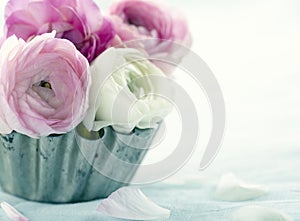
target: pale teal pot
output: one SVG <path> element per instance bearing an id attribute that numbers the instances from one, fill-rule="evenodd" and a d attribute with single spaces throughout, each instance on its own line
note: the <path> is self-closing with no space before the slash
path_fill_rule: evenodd
<path id="1" fill-rule="evenodd" d="M 106 197 L 111 193 L 119 188 L 128 184 L 133 177 L 138 167 L 145 155 L 155 134 L 158 129 L 149 129 L 143 130 L 135 129 L 131 135 L 119 134 L 110 127 L 102 129 L 101 138 L 94 140 L 89 140 L 82 137 L 74 130 L 66 134 L 54 136 L 43 137 L 39 139 L 34 139 L 24 135 L 14 132 L 8 135 L 0 135 L 0 183 L 3 191 L 30 200 L 54 203 L 65 203 L 86 201 Z M 126 163 L 126 167 L 114 163 L 117 158 Z M 98 173 L 104 168 L 105 173 Z"/>

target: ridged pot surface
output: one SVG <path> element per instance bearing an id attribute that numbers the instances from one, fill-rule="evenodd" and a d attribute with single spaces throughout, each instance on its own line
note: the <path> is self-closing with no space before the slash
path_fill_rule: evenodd
<path id="1" fill-rule="evenodd" d="M 155 134 L 158 129 L 149 129 L 143 130 L 135 129 L 134 133 L 127 135 L 123 134 L 119 134 L 110 127 L 105 127 L 103 131 L 102 137 L 96 140 L 90 140 L 83 138 L 74 130 L 66 134 L 54 136 L 43 137 L 39 139 L 34 139 L 16 132 L 6 135 L 0 135 L 0 183 L 3 190 L 11 194 L 30 200 L 45 202 L 58 203 L 78 202 L 107 197 L 112 192 L 130 182 L 147 151 Z M 114 163 L 116 159 L 126 163 L 126 166 L 118 167 Z M 98 173 L 99 169 L 104 169 L 105 173 Z"/>

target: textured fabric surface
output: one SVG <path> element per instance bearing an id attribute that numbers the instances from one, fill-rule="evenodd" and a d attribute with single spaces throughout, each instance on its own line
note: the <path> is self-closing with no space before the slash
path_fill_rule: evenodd
<path id="1" fill-rule="evenodd" d="M 221 202 L 213 199 L 211 195 L 213 191 L 213 187 L 209 186 L 195 187 L 190 188 L 187 186 L 183 187 L 167 185 L 156 186 L 144 189 L 144 193 L 160 205 L 171 210 L 171 217 L 167 220 L 199 220 L 208 221 L 213 220 L 220 221 L 227 220 L 232 212 L 239 207 L 253 204 L 277 209 L 289 214 L 296 220 L 300 220 L 300 189 L 273 187 L 271 193 L 254 201 L 234 202 Z M 76 221 L 92 221 L 120 220 L 101 215 L 96 209 L 99 203 L 99 200 L 83 203 L 58 205 L 48 204 L 44 204 L 26 201 L 1 193 L 1 201 L 6 201 L 12 204 L 32 221 L 67 221 L 71 220 Z M 0 221 L 9 221 L 1 209 L 0 214 Z"/>
<path id="2" fill-rule="evenodd" d="M 222 151 L 217 159 L 206 171 L 195 173 L 188 175 L 183 171 L 185 175 L 179 174 L 163 182 L 143 187 L 142 190 L 148 197 L 161 206 L 171 210 L 171 217 L 167 220 L 206 221 L 222 221 L 228 220 L 232 212 L 242 206 L 253 205 L 257 205 L 277 209 L 290 215 L 296 220 L 300 220 L 300 179 L 297 170 L 300 166 L 300 161 L 298 161 L 299 151 L 291 151 L 295 148 L 288 149 L 274 149 L 269 152 L 269 157 L 256 151 L 252 152 L 237 152 L 233 153 Z M 100 200 L 82 203 L 57 205 L 51 204 L 45 204 L 26 201 L 1 192 L 0 195 L 0 201 L 5 201 L 13 205 L 32 221 L 95 221 L 101 221 L 120 220 L 101 215 L 96 209 Z M 251 182 L 267 185 L 271 191 L 267 194 L 254 200 L 239 202 L 225 202 L 215 199 L 215 189 L 221 174 L 230 171 L 235 173 L 239 177 Z M 2 210 L 0 210 L 0 221 L 9 221 L 6 217 Z M 245 164 L 244 161 L 246 160 L 252 162 Z"/>

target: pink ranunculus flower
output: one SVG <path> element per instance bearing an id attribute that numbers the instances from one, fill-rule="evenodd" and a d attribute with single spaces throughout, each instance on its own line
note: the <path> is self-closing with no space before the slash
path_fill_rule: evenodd
<path id="1" fill-rule="evenodd" d="M 56 30 L 56 38 L 64 38 L 73 42 L 77 48 L 88 60 L 90 62 L 106 49 L 114 37 L 115 33 L 113 26 L 109 19 L 102 16 L 99 7 L 91 0 L 10 0 L 7 4 L 5 11 L 5 33 L 6 37 L 14 35 L 25 40 L 26 41 L 37 35 L 49 32 Z"/>
<path id="2" fill-rule="evenodd" d="M 85 115 L 88 105 L 88 99 L 91 80 L 88 61 L 75 47 L 69 40 L 55 38 L 55 31 L 35 37 L 27 43 L 23 39 L 19 39 L 15 36 L 11 36 L 5 40 L 0 50 L 0 124 L 0 134 L 7 134 L 14 130 L 20 133 L 36 138 L 53 134 L 60 134 L 65 133 L 71 130 L 81 122 Z"/>
<path id="3" fill-rule="evenodd" d="M 172 56 L 174 61 L 179 62 L 186 53 L 186 49 L 190 47 L 192 42 L 190 32 L 185 18 L 177 10 L 165 6 L 160 3 L 148 0 L 122 0 L 117 2 L 110 7 L 110 14 L 116 30 L 116 37 L 114 40 L 114 47 L 123 42 L 128 47 L 133 47 L 139 49 L 148 54 L 150 58 L 163 59 L 168 56 Z M 168 74 L 172 69 L 162 62 L 153 62 Z"/>

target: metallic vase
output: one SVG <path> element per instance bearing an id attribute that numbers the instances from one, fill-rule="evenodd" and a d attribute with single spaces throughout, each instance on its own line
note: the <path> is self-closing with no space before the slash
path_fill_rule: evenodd
<path id="1" fill-rule="evenodd" d="M 138 167 L 145 155 L 158 128 L 142 130 L 137 129 L 131 134 L 119 134 L 110 127 L 105 127 L 101 133 L 99 139 L 93 140 L 89 140 L 80 136 L 75 129 L 68 133 L 61 135 L 49 136 L 38 139 L 31 138 L 25 135 L 16 132 L 6 135 L 0 135 L 0 183 L 3 190 L 11 194 L 30 200 L 43 202 L 60 203 L 78 202 L 107 197 L 111 193 L 119 188 L 128 184 L 133 177 Z"/>

